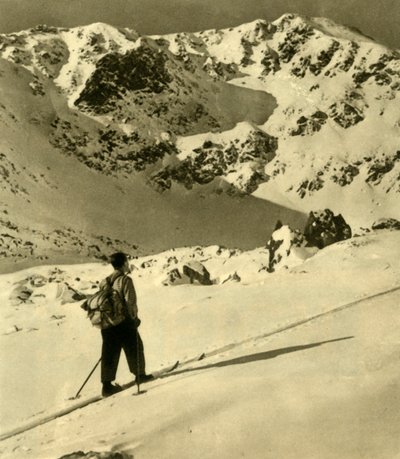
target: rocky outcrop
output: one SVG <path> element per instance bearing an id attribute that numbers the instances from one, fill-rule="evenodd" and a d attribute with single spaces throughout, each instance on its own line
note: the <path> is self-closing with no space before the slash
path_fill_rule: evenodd
<path id="1" fill-rule="evenodd" d="M 162 282 L 163 285 L 166 286 L 174 285 L 178 283 L 180 284 L 184 282 L 182 278 L 182 276 L 179 270 L 180 269 L 174 268 L 168 272 L 166 277 Z"/>
<path id="2" fill-rule="evenodd" d="M 355 165 L 350 164 L 345 166 L 341 166 L 338 171 L 334 173 L 331 177 L 332 181 L 340 185 L 341 186 L 346 186 L 352 183 L 354 179 L 359 173 L 359 167 Z"/>
<path id="3" fill-rule="evenodd" d="M 306 243 L 305 238 L 299 230 L 293 230 L 287 225 L 283 225 L 279 222 L 276 227 L 276 228 L 266 246 L 268 250 L 269 254 L 267 269 L 267 271 L 271 273 L 275 271 L 279 268 L 292 266 L 301 262 L 303 258 L 298 256 L 296 252 L 296 248 L 305 247 Z"/>
<path id="4" fill-rule="evenodd" d="M 182 265 L 182 269 L 174 268 L 168 271 L 166 277 L 161 283 L 166 286 L 172 285 L 193 284 L 208 285 L 212 285 L 213 283 L 211 279 L 210 274 L 203 264 L 196 260 L 193 260 L 186 262 Z"/>
<path id="5" fill-rule="evenodd" d="M 38 261 L 49 260 L 52 256 L 63 257 L 69 257 L 74 256 L 78 259 L 85 257 L 94 260 L 106 260 L 113 247 L 130 254 L 136 254 L 138 247 L 127 242 L 101 235 L 89 235 L 77 230 L 70 228 L 63 228 L 46 232 L 36 228 L 18 225 L 14 223 L 8 218 L 0 218 L 0 253 L 1 259 L 5 262 L 13 262 L 28 261 L 33 264 Z"/>
<path id="6" fill-rule="evenodd" d="M 292 136 L 303 135 L 301 136 L 307 135 L 311 135 L 316 132 L 318 132 L 327 121 L 328 117 L 323 111 L 317 111 L 309 117 L 304 116 L 300 117 L 297 121 L 297 129 L 294 129 L 291 133 Z"/>
<path id="7" fill-rule="evenodd" d="M 0 56 L 24 68 L 36 103 L 45 104 L 50 91 L 61 98 L 48 118 L 51 128 L 46 136 L 57 150 L 77 158 L 90 168 L 104 174 L 129 177 L 147 182 L 159 191 L 165 191 L 179 184 L 187 188 L 207 185 L 207 192 L 222 192 L 233 195 L 253 194 L 264 182 L 266 194 L 286 193 L 295 206 L 309 207 L 298 202 L 324 190 L 335 192 L 335 184 L 346 188 L 343 193 L 360 191 L 367 184 L 371 192 L 399 193 L 400 189 L 394 145 L 399 129 L 396 108 L 400 79 L 400 55 L 350 29 L 323 18 L 309 18 L 288 13 L 272 23 L 261 20 L 227 29 L 141 38 L 135 31 L 99 24 L 71 29 L 42 27 L 15 34 L 0 35 Z M 2 186 L 27 199 L 23 180 L 12 179 L 16 174 L 4 153 L 0 158 L 0 173 L 4 178 Z M 256 121 L 267 108 L 260 95 L 273 93 L 277 103 L 270 117 Z M 254 126 L 254 132 L 246 138 L 236 136 L 234 127 L 244 123 Z M 364 146 L 362 128 L 374 129 L 374 117 L 379 135 L 366 135 Z M 73 112 L 58 109 L 64 96 Z M 190 136 L 194 143 L 191 151 L 187 141 L 180 142 Z M 6 114 L 8 107 L 0 106 L 0 122 L 2 112 Z M 225 84 L 234 78 L 234 84 Z"/>
<path id="8" fill-rule="evenodd" d="M 133 456 L 127 453 L 114 451 L 112 452 L 100 452 L 90 451 L 88 452 L 79 451 L 67 454 L 60 457 L 57 459 L 133 459 Z"/>
<path id="9" fill-rule="evenodd" d="M 337 124 L 346 129 L 360 122 L 364 119 L 363 113 L 358 109 L 343 100 L 342 102 L 332 104 L 329 108 L 329 114 Z"/>
<path id="10" fill-rule="evenodd" d="M 372 159 L 373 158 L 368 158 L 368 176 L 366 180 L 367 183 L 371 183 L 378 186 L 386 174 L 393 170 L 396 165 L 396 163 L 400 162 L 400 149 L 392 156 L 380 157 Z"/>
<path id="11" fill-rule="evenodd" d="M 191 284 L 196 282 L 202 285 L 212 285 L 213 282 L 211 281 L 210 274 L 207 270 L 204 265 L 197 261 L 191 261 L 184 264 L 182 270 L 183 274 L 189 278 Z"/>
<path id="12" fill-rule="evenodd" d="M 238 189 L 245 193 L 251 193 L 257 188 L 259 183 L 265 182 L 267 178 L 264 172 L 265 165 L 269 163 L 275 156 L 278 145 L 277 138 L 261 131 L 255 130 L 250 132 L 244 139 L 234 139 L 226 143 L 217 143 L 207 139 L 202 145 L 193 149 L 192 153 L 179 163 L 172 166 L 167 166 L 152 175 L 151 180 L 160 190 L 170 189 L 173 182 L 182 183 L 188 190 L 195 184 L 203 185 L 211 182 L 216 178 L 235 172 L 246 164 L 251 167 L 251 172 L 247 173 L 246 178 L 242 175 L 235 184 Z"/>
<path id="13" fill-rule="evenodd" d="M 393 230 L 400 230 L 400 221 L 393 218 L 383 218 L 378 220 L 373 223 L 372 228 L 374 230 L 388 229 Z"/>
<path id="14" fill-rule="evenodd" d="M 308 245 L 317 247 L 320 249 L 332 244 L 349 238 L 353 235 L 350 227 L 346 222 L 341 214 L 335 216 L 331 210 L 326 209 L 322 211 L 311 211 L 304 230 L 304 235 L 307 241 Z"/>
<path id="15" fill-rule="evenodd" d="M 86 84 L 78 99 L 75 101 L 75 105 L 92 109 L 97 114 L 105 114 L 113 108 L 113 103 L 118 99 L 122 99 L 126 91 L 144 91 L 154 93 L 160 93 L 171 83 L 172 77 L 166 67 L 167 56 L 161 52 L 144 45 L 130 51 L 123 55 L 112 53 L 107 54 L 97 62 L 96 69 Z"/>

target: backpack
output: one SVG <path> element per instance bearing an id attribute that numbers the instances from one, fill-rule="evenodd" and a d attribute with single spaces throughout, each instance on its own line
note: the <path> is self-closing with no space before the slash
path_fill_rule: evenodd
<path id="1" fill-rule="evenodd" d="M 87 311 L 87 315 L 93 326 L 102 329 L 106 329 L 120 324 L 127 316 L 125 302 L 117 290 L 113 289 L 113 284 L 118 277 L 112 282 L 108 276 L 105 280 L 105 283 L 92 297 L 84 302 L 80 307 L 86 311 Z"/>

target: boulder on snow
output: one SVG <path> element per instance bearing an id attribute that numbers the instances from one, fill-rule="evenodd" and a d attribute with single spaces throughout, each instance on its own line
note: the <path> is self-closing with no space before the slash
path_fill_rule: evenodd
<path id="1" fill-rule="evenodd" d="M 36 288 L 44 286 L 48 281 L 48 280 L 45 276 L 36 274 L 34 274 L 29 277 L 29 282 L 31 286 Z"/>
<path id="2" fill-rule="evenodd" d="M 57 459 L 133 459 L 133 456 L 127 453 L 123 452 L 100 452 L 90 451 L 86 453 L 82 451 L 77 451 L 60 457 Z"/>
<path id="3" fill-rule="evenodd" d="M 32 301 L 31 297 L 33 293 L 33 290 L 27 287 L 25 283 L 18 283 L 18 284 L 13 290 L 10 295 L 10 300 L 11 304 L 15 306 L 21 304 L 32 303 Z"/>
<path id="4" fill-rule="evenodd" d="M 71 286 L 66 282 L 61 283 L 57 284 L 57 290 L 56 299 L 59 299 L 61 302 L 61 304 L 64 304 L 76 302 L 83 300 L 87 298 L 86 295 L 79 292 Z"/>
<path id="5" fill-rule="evenodd" d="M 161 283 L 166 286 L 170 285 L 174 285 L 178 283 L 186 283 L 182 281 L 182 277 L 178 269 L 174 268 L 167 273 L 167 275 L 166 279 Z"/>
<path id="6" fill-rule="evenodd" d="M 382 218 L 373 223 L 372 228 L 374 230 L 387 229 L 396 230 L 400 230 L 400 221 L 393 218 Z"/>
<path id="7" fill-rule="evenodd" d="M 333 243 L 347 239 L 353 235 L 350 227 L 341 214 L 335 216 L 331 210 L 326 209 L 322 211 L 311 211 L 304 230 L 304 235 L 309 245 L 317 247 L 321 249 Z"/>
<path id="8" fill-rule="evenodd" d="M 202 285 L 212 285 L 212 282 L 210 278 L 210 274 L 204 266 L 199 262 L 195 260 L 188 262 L 183 265 L 183 274 L 189 278 L 191 284 L 196 281 Z"/>
<path id="9" fill-rule="evenodd" d="M 269 258 L 267 270 L 269 272 L 274 272 L 279 267 L 293 265 L 297 264 L 307 258 L 304 253 L 300 258 L 294 249 L 294 248 L 305 247 L 306 243 L 304 236 L 299 230 L 293 230 L 287 225 L 283 225 L 279 220 L 276 227 L 276 228 L 266 246 L 269 252 Z"/>

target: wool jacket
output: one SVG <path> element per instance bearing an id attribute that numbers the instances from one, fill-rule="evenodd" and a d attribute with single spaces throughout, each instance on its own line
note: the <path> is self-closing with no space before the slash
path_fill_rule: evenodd
<path id="1" fill-rule="evenodd" d="M 117 290 L 120 295 L 124 300 L 127 308 L 128 316 L 133 319 L 139 318 L 138 317 L 137 297 L 132 278 L 119 270 L 115 270 L 109 277 L 114 289 Z M 107 281 L 105 279 L 100 283 L 100 288 L 104 286 Z"/>

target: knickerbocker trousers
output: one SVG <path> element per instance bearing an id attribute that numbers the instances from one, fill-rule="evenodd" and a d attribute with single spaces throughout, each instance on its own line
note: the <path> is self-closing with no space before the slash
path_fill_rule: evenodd
<path id="1" fill-rule="evenodd" d="M 118 365 L 121 352 L 123 348 L 130 371 L 136 376 L 145 374 L 145 361 L 143 343 L 135 323 L 132 319 L 125 319 L 123 322 L 116 326 L 101 330 L 102 341 L 101 382 L 110 382 L 115 380 Z"/>

